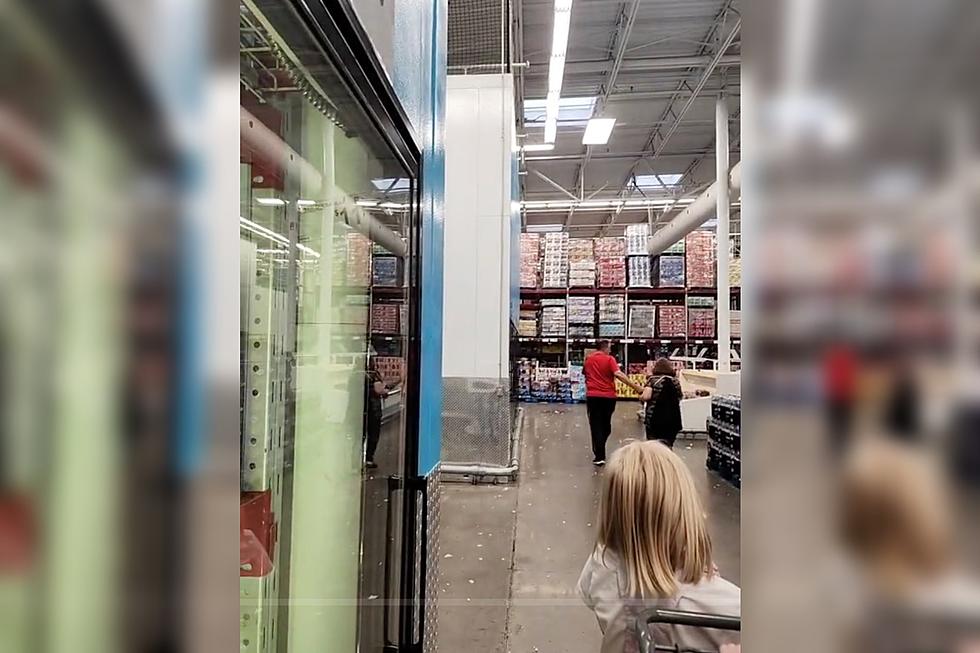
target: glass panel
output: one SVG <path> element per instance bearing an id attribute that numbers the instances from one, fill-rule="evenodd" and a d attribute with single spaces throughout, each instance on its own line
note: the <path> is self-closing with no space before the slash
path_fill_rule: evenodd
<path id="1" fill-rule="evenodd" d="M 397 642 L 398 614 L 399 579 L 404 493 L 397 489 L 406 461 L 406 394 L 411 236 L 416 180 L 398 161 L 287 2 L 241 3 L 242 158 L 241 163 L 242 405 L 242 651 L 381 651 L 386 639 Z"/>

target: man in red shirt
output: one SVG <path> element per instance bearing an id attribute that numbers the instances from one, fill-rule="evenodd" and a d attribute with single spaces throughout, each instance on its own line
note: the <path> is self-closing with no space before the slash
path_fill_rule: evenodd
<path id="1" fill-rule="evenodd" d="M 593 464 L 597 466 L 605 465 L 605 444 L 611 432 L 611 419 L 616 407 L 616 389 L 615 380 L 618 379 L 632 388 L 638 393 L 642 393 L 643 388 L 632 381 L 621 371 L 615 358 L 610 355 L 610 341 L 603 340 L 598 343 L 598 350 L 591 354 L 585 359 L 583 367 L 586 384 L 586 403 L 594 457 Z"/>

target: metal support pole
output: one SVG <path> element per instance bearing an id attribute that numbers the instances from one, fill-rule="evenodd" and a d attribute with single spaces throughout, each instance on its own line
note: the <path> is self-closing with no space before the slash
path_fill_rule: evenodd
<path id="1" fill-rule="evenodd" d="M 728 107 L 724 94 L 720 94 L 716 102 L 716 166 L 717 192 L 716 196 L 717 214 L 716 242 L 717 248 L 716 264 L 718 360 L 718 372 L 730 372 L 731 350 L 729 255 L 730 202 L 729 195 L 729 142 Z"/>

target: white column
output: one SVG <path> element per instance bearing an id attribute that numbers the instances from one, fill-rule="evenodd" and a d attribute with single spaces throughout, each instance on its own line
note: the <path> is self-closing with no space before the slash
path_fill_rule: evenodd
<path id="1" fill-rule="evenodd" d="M 716 102 L 716 176 L 718 187 L 716 196 L 717 212 L 716 244 L 717 248 L 716 264 L 718 360 L 718 372 L 730 372 L 731 346 L 729 252 L 730 201 L 729 196 L 729 146 L 728 107 L 724 95 L 720 94 Z"/>

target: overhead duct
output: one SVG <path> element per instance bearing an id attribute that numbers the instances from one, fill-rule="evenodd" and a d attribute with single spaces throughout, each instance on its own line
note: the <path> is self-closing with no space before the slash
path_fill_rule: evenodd
<path id="1" fill-rule="evenodd" d="M 703 224 L 717 213 L 716 198 L 718 190 L 718 181 L 710 186 L 688 206 L 653 234 L 648 241 L 648 250 L 651 255 L 658 255 L 662 253 L 669 247 Z M 731 197 L 736 197 L 740 188 L 740 162 L 731 168 L 729 178 Z"/>
<path id="2" fill-rule="evenodd" d="M 241 133 L 246 143 L 267 160 L 283 167 L 287 173 L 296 175 L 305 192 L 317 195 L 327 195 L 332 197 L 332 202 L 335 213 L 351 227 L 396 256 L 403 258 L 407 256 L 408 251 L 405 242 L 393 231 L 372 215 L 356 204 L 355 200 L 338 188 L 326 188 L 323 177 L 317 169 L 245 108 L 240 108 L 240 123 Z"/>

